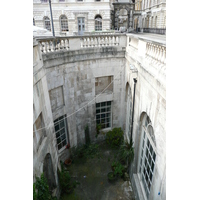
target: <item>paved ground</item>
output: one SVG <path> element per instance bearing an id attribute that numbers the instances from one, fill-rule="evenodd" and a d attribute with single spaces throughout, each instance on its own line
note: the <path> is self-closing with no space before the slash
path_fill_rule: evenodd
<path id="1" fill-rule="evenodd" d="M 84 159 L 75 160 L 72 164 L 68 169 L 72 177 L 81 183 L 77 186 L 72 194 L 64 196 L 62 200 L 68 199 L 67 200 L 73 199 L 76 200 L 134 200 L 134 196 L 131 185 L 129 181 L 123 181 L 123 179 L 119 178 L 113 183 L 110 183 L 107 178 L 107 173 L 111 171 L 111 165 L 114 160 L 115 155 L 116 151 L 114 151 L 108 147 L 105 143 L 100 145 L 100 155 L 103 157 L 99 159 L 96 158 L 84 160 Z"/>

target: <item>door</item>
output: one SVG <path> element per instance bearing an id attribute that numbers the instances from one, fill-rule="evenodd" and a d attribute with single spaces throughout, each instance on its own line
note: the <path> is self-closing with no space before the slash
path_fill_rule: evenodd
<path id="1" fill-rule="evenodd" d="M 85 30 L 85 22 L 84 18 L 78 18 L 78 35 L 83 35 Z"/>

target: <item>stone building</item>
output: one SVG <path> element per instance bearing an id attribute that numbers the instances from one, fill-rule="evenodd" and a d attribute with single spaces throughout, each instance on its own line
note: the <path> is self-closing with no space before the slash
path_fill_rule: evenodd
<path id="1" fill-rule="evenodd" d="M 166 44 L 164 35 L 144 33 L 137 34 L 105 33 L 101 32 L 90 35 L 55 37 L 44 36 L 40 37 L 35 34 L 33 42 L 33 180 L 43 172 L 47 178 L 53 194 L 59 196 L 57 170 L 60 166 L 60 160 L 65 160 L 69 155 L 69 150 L 65 148 L 68 142 L 72 147 L 85 143 L 85 137 L 84 129 L 88 124 L 91 141 L 96 142 L 104 140 L 105 136 L 101 135 L 96 139 L 96 124 L 102 123 L 105 132 L 115 127 L 121 127 L 125 134 L 125 139 L 129 142 L 131 134 L 131 126 L 133 126 L 132 138 L 134 143 L 135 158 L 130 168 L 129 173 L 136 200 L 166 200 L 166 130 L 165 126 L 166 120 Z M 62 35 L 59 24 L 62 16 L 66 15 L 68 23 L 68 30 L 66 34 L 78 33 L 77 19 L 83 17 L 87 20 L 86 31 L 92 31 L 95 26 L 95 16 L 102 16 L 102 30 L 109 29 L 113 21 L 109 19 L 115 16 L 110 9 L 119 8 L 120 19 L 128 19 L 121 22 L 122 27 L 131 23 L 134 30 L 135 21 L 134 16 L 138 18 L 138 27 L 144 32 L 141 22 L 149 12 L 146 8 L 140 13 L 140 9 L 143 5 L 143 0 L 138 2 L 136 11 L 136 3 L 118 1 L 117 7 L 108 1 L 92 2 L 94 8 L 88 13 L 89 7 L 82 6 L 86 11 L 80 11 L 71 0 L 69 4 L 75 7 L 69 11 L 67 7 L 60 10 L 62 2 L 52 1 L 54 24 L 56 36 Z M 34 17 L 36 26 L 44 27 L 44 16 L 50 17 L 48 4 L 34 1 Z M 161 17 L 165 16 L 157 13 L 162 12 L 159 6 L 165 5 L 161 2 L 151 14 Z M 121 10 L 126 3 L 134 6 L 132 11 Z M 163 21 L 156 18 L 160 28 Z M 95 7 L 96 3 L 100 5 L 98 11 Z M 132 120 L 133 105 L 134 111 L 133 125 Z M 83 5 L 84 1 L 75 3 Z M 103 11 L 106 5 L 108 9 Z"/>

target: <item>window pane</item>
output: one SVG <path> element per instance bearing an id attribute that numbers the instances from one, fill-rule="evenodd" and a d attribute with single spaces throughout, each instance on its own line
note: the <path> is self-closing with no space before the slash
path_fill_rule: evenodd
<path id="1" fill-rule="evenodd" d="M 101 112 L 106 112 L 106 110 L 107 109 L 103 108 L 102 107 Z"/>
<path id="2" fill-rule="evenodd" d="M 56 138 L 58 138 L 60 136 L 60 132 L 58 131 L 56 134 Z"/>
<path id="3" fill-rule="evenodd" d="M 154 151 L 153 158 L 153 159 L 155 163 L 156 155 Z"/>
<path id="4" fill-rule="evenodd" d="M 111 111 L 111 107 L 107 107 L 107 112 Z"/>
<path id="5" fill-rule="evenodd" d="M 56 133 L 59 129 L 59 125 L 58 123 L 55 127 L 55 131 Z"/>
<path id="6" fill-rule="evenodd" d="M 64 133 L 62 136 L 61 134 L 61 139 L 64 140 L 65 140 L 66 137 Z"/>
<path id="7" fill-rule="evenodd" d="M 58 145 L 61 141 L 61 138 L 59 138 L 61 137 L 57 138 L 57 143 Z"/>
<path id="8" fill-rule="evenodd" d="M 100 120 L 97 120 L 97 124 L 100 124 Z"/>
<path id="9" fill-rule="evenodd" d="M 101 118 L 105 118 L 105 114 L 101 114 Z"/>
<path id="10" fill-rule="evenodd" d="M 63 145 L 61 146 L 66 146 L 66 138 L 62 143 Z"/>
<path id="11" fill-rule="evenodd" d="M 100 103 L 98 103 L 97 102 L 96 107 L 100 107 Z"/>
<path id="12" fill-rule="evenodd" d="M 64 120 L 63 120 L 61 121 L 60 122 L 60 129 L 64 127 Z"/>
<path id="13" fill-rule="evenodd" d="M 109 105 L 111 105 L 111 101 L 110 101 L 106 103 L 108 104 L 107 105 L 111 106 Z"/>
<path id="14" fill-rule="evenodd" d="M 60 143 L 58 146 L 58 150 L 60 150 L 62 148 L 62 144 Z"/>
<path id="15" fill-rule="evenodd" d="M 97 108 L 96 113 L 100 113 L 100 109 L 98 109 Z"/>
<path id="16" fill-rule="evenodd" d="M 107 103 L 103 102 L 101 103 L 101 107 L 105 106 L 106 104 Z"/>
<path id="17" fill-rule="evenodd" d="M 100 115 L 96 115 L 96 119 L 100 119 Z"/>

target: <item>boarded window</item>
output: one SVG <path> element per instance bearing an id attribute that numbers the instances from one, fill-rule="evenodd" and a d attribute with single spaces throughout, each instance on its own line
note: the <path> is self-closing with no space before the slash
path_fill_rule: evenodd
<path id="1" fill-rule="evenodd" d="M 53 112 L 57 109 L 63 106 L 64 106 L 63 90 L 63 86 L 59 86 L 61 87 L 58 87 L 49 91 L 50 100 L 51 104 L 52 112 Z"/>
<path id="2" fill-rule="evenodd" d="M 111 94 L 113 91 L 113 86 L 112 79 L 113 81 L 113 76 L 104 76 L 106 77 L 101 77 L 95 78 L 95 95 L 97 95 L 101 93 L 101 92 L 104 93 Z"/>

